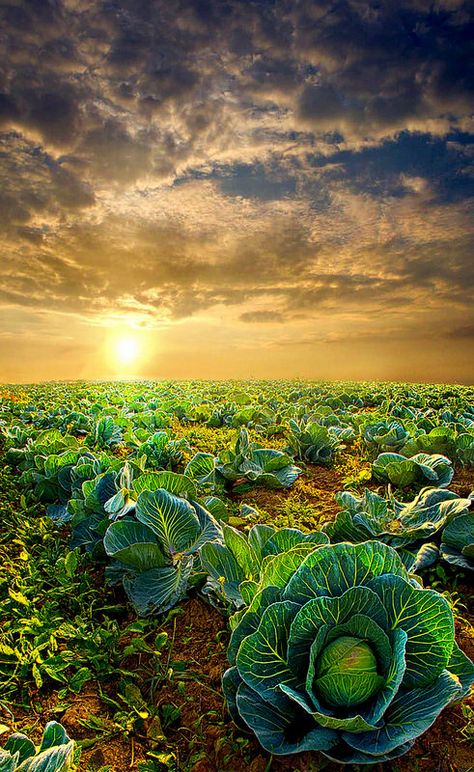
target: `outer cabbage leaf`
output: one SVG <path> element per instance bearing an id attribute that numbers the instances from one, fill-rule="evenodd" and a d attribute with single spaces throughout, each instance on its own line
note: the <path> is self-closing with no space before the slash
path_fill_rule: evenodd
<path id="1" fill-rule="evenodd" d="M 153 568 L 135 576 L 125 575 L 123 579 L 124 588 L 131 602 L 140 616 L 163 613 L 175 605 L 186 596 L 189 581 L 193 565 L 193 556 L 186 556 L 174 566 Z"/>
<path id="2" fill-rule="evenodd" d="M 25 734 L 17 733 L 10 736 L 5 745 L 3 750 L 0 750 L 0 772 L 61 772 L 69 768 L 73 755 L 75 745 L 61 725 L 54 721 L 47 724 L 44 731 L 40 747 L 37 750 L 34 744 Z"/>
<path id="3" fill-rule="evenodd" d="M 452 518 L 467 511 L 471 503 L 469 499 L 461 499 L 453 492 L 438 488 L 425 488 L 409 503 L 400 502 L 391 496 L 386 499 L 368 490 L 360 497 L 347 492 L 336 494 L 336 500 L 343 508 L 334 521 L 324 524 L 323 531 L 329 535 L 332 542 L 350 541 L 356 544 L 371 538 L 376 538 L 398 549 L 406 567 L 412 572 L 425 568 L 437 560 L 438 552 L 436 545 L 424 543 L 436 534 Z M 404 549 L 410 545 L 415 545 L 410 550 Z"/>
<path id="4" fill-rule="evenodd" d="M 443 531 L 440 550 L 442 558 L 452 564 L 468 570 L 474 570 L 474 512 L 473 512 L 453 518 Z"/>

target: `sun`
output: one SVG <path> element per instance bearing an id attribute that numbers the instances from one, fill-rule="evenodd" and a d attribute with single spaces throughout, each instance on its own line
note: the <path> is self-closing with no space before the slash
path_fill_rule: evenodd
<path id="1" fill-rule="evenodd" d="M 140 352 L 140 348 L 137 339 L 131 336 L 122 337 L 117 340 L 115 353 L 118 364 L 123 365 L 131 365 L 137 361 Z"/>
<path id="2" fill-rule="evenodd" d="M 151 340 L 149 331 L 132 324 L 123 322 L 119 324 L 108 323 L 106 326 L 102 344 L 101 357 L 110 377 L 120 380 L 140 378 L 155 347 L 155 342 Z"/>

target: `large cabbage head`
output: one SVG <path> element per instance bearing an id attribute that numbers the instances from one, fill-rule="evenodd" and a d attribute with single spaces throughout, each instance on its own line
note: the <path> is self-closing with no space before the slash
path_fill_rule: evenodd
<path id="1" fill-rule="evenodd" d="M 375 540 L 357 544 L 342 543 L 318 548 L 295 566 L 284 568 L 285 554 L 277 557 L 281 565 L 273 573 L 274 583 L 258 589 L 246 610 L 236 615 L 228 653 L 232 667 L 224 674 L 224 686 L 228 707 L 236 723 L 253 731 L 264 748 L 275 755 L 304 751 L 320 751 L 338 763 L 377 763 L 401 756 L 434 721 L 445 706 L 466 694 L 474 678 L 474 666 L 455 644 L 453 615 L 444 597 L 413 582 L 394 549 Z"/>

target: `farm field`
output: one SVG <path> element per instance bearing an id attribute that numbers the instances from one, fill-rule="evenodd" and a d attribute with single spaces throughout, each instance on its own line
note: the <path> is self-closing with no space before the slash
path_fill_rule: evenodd
<path id="1" fill-rule="evenodd" d="M 97 772 L 235 772 L 372 770 L 457 772 L 474 768 L 474 702 L 468 688 L 474 679 L 474 610 L 472 599 L 474 560 L 474 387 L 452 385 L 287 381 L 125 381 L 52 383 L 0 387 L 0 748 L 0 771 L 73 768 Z M 44 741 L 39 756 L 50 753 L 49 767 L 37 766 L 6 740 L 13 733 L 25 733 L 38 748 L 47 722 L 58 722 L 54 741 Z"/>

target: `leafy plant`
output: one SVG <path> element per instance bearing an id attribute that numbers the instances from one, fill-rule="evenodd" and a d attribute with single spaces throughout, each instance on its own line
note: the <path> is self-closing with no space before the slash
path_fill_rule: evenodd
<path id="1" fill-rule="evenodd" d="M 228 653 L 231 666 L 224 675 L 223 684 L 229 711 L 238 724 L 251 730 L 266 750 L 277 755 L 316 750 L 339 763 L 371 764 L 390 760 L 404 754 L 433 722 L 445 706 L 465 695 L 474 679 L 474 666 L 455 643 L 453 615 L 446 600 L 435 591 L 422 589 L 408 574 L 394 549 L 375 540 L 353 545 L 345 543 L 319 547 L 294 566 L 283 553 L 275 558 L 280 569 L 260 583 L 247 609 L 235 615 Z"/>
<path id="2" fill-rule="evenodd" d="M 275 555 L 293 550 L 302 555 L 307 553 L 329 541 L 326 535 L 320 532 L 306 533 L 294 528 L 285 528 L 277 529 L 269 525 L 258 524 L 253 526 L 246 535 L 229 525 L 222 525 L 224 543 L 209 541 L 202 546 L 200 552 L 203 569 L 209 572 L 210 577 L 203 591 L 207 597 L 216 598 L 222 603 L 238 608 L 246 604 L 239 590 L 241 583 L 247 580 L 247 593 L 249 588 L 248 582 L 258 583 L 260 576 L 267 571 Z"/>
<path id="3" fill-rule="evenodd" d="M 389 451 L 399 449 L 405 444 L 410 436 L 410 432 L 401 424 L 395 421 L 379 421 L 375 423 L 366 425 L 363 434 L 364 440 L 370 447 L 374 447 L 381 451 Z"/>
<path id="4" fill-rule="evenodd" d="M 474 424 L 470 432 L 464 432 L 458 435 L 456 439 L 456 448 L 455 450 L 457 459 L 464 465 L 470 467 L 474 467 Z"/>
<path id="5" fill-rule="evenodd" d="M 122 439 L 122 428 L 115 424 L 113 417 L 109 415 L 107 415 L 100 418 L 95 424 L 91 432 L 86 439 L 87 443 L 98 448 L 109 448 L 118 444 Z"/>
<path id="6" fill-rule="evenodd" d="M 114 562 L 107 570 L 109 580 L 114 583 L 122 579 L 124 588 L 138 614 L 162 613 L 173 606 L 186 595 L 195 560 L 201 547 L 206 541 L 221 538 L 221 529 L 210 513 L 195 501 L 189 501 L 162 488 L 154 490 L 144 490 L 138 495 L 134 518 L 126 517 L 111 524 L 104 535 L 104 547 L 108 556 L 114 558 Z"/>
<path id="7" fill-rule="evenodd" d="M 159 431 L 148 437 L 142 443 L 135 438 L 133 455 L 138 457 L 145 456 L 145 461 L 148 468 L 153 470 L 164 469 L 170 470 L 176 469 L 183 460 L 185 452 L 189 450 L 188 442 L 183 438 L 178 440 L 171 439 L 167 432 Z"/>
<path id="8" fill-rule="evenodd" d="M 222 450 L 217 459 L 207 453 L 197 453 L 186 466 L 185 473 L 201 485 L 208 486 L 213 489 L 225 486 L 231 487 L 244 483 L 251 483 L 271 488 L 283 488 L 290 487 L 301 473 L 301 469 L 295 466 L 287 454 L 277 450 L 263 448 L 257 443 L 250 443 L 248 433 L 245 428 L 241 428 L 234 450 Z"/>
<path id="9" fill-rule="evenodd" d="M 440 487 L 447 487 L 451 481 L 454 474 L 451 461 L 446 457 L 438 454 L 430 455 L 423 453 L 407 458 L 400 454 L 394 453 L 381 453 L 373 463 L 373 473 L 376 478 L 382 481 L 391 483 L 400 488 L 410 487 L 415 484 L 430 484 Z"/>
<path id="10" fill-rule="evenodd" d="M 298 422 L 292 419 L 289 423 L 290 432 L 288 436 L 289 442 L 289 452 L 293 453 L 296 458 L 315 464 L 325 464 L 329 463 L 334 453 L 339 446 L 339 438 L 337 434 L 324 426 L 314 422 L 310 422 L 306 423 L 303 421 Z"/>
<path id="11" fill-rule="evenodd" d="M 403 548 L 400 552 L 406 566 L 412 572 L 428 566 L 437 559 L 438 551 L 435 545 L 426 544 L 450 519 L 467 511 L 471 503 L 469 499 L 461 499 L 453 492 L 437 488 L 425 488 L 419 492 L 411 502 L 406 503 L 397 501 L 392 495 L 387 499 L 367 489 L 362 496 L 358 497 L 347 491 L 336 494 L 335 499 L 342 509 L 337 515 L 335 520 L 324 524 L 322 529 L 330 538 L 332 543 L 347 541 L 357 543 L 376 538 L 398 549 L 414 545 L 421 545 L 413 553 Z"/>
<path id="12" fill-rule="evenodd" d="M 420 452 L 441 454 L 453 458 L 455 454 L 456 436 L 456 432 L 453 428 L 444 426 L 436 426 L 428 432 L 423 432 L 414 437 L 410 438 L 401 449 L 401 454 L 407 457 L 413 456 Z"/>
<path id="13" fill-rule="evenodd" d="M 250 443 L 247 430 L 242 428 L 236 442 L 235 451 L 227 450 L 221 452 L 216 467 L 219 474 L 227 481 L 234 484 L 242 480 L 272 488 L 281 488 L 290 487 L 301 473 L 301 469 L 295 466 L 288 455 L 278 450 L 262 448 L 258 443 Z"/>
<path id="14" fill-rule="evenodd" d="M 35 467 L 35 457 L 41 457 L 46 458 L 50 455 L 57 454 L 78 449 L 78 442 L 76 437 L 69 435 L 63 435 L 58 429 L 52 428 L 37 433 L 33 432 L 30 436 L 25 444 L 24 439 L 24 435 L 19 426 L 12 435 L 21 442 L 21 448 L 10 447 L 7 452 L 7 460 L 16 465 L 22 470 L 30 469 Z"/>
<path id="15" fill-rule="evenodd" d="M 17 733 L 11 735 L 4 746 L 0 751 L 0 772 L 62 772 L 70 767 L 73 756 L 75 744 L 68 736 L 64 728 L 59 723 L 52 721 L 46 725 L 39 749 L 25 734 Z"/>

